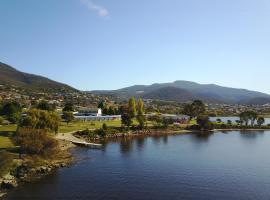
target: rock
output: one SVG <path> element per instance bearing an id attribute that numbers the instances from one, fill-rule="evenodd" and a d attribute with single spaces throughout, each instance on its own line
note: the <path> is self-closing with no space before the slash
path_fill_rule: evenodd
<path id="1" fill-rule="evenodd" d="M 15 177 L 10 175 L 9 173 L 8 175 L 4 176 L 1 183 L 1 189 L 11 189 L 17 187 L 18 185 Z"/>

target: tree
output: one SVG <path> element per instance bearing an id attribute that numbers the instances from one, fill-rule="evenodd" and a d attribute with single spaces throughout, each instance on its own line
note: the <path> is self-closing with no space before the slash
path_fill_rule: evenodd
<path id="1" fill-rule="evenodd" d="M 183 113 L 184 114 L 190 117 L 189 118 L 191 121 L 195 116 L 194 117 L 194 112 L 192 104 L 187 104 L 184 106 Z"/>
<path id="2" fill-rule="evenodd" d="M 257 120 L 257 122 L 258 126 L 262 126 L 265 122 L 265 118 L 263 117 L 259 117 Z"/>
<path id="3" fill-rule="evenodd" d="M 103 110 L 106 106 L 106 102 L 103 100 L 99 102 L 98 107 L 99 108 Z"/>
<path id="4" fill-rule="evenodd" d="M 47 131 L 55 132 L 56 133 L 60 124 L 60 119 L 57 113 L 43 110 L 36 109 L 33 109 L 29 110 L 26 117 L 24 117 L 20 120 L 19 127 L 34 129 L 41 129 Z"/>
<path id="5" fill-rule="evenodd" d="M 2 124 L 4 120 L 4 118 L 0 116 L 0 124 Z"/>
<path id="6" fill-rule="evenodd" d="M 258 117 L 258 114 L 256 112 L 252 111 L 245 111 L 241 113 L 240 116 L 240 120 L 244 121 L 246 126 L 248 126 L 249 121 L 251 121 L 251 126 L 254 126 L 254 124 Z"/>
<path id="7" fill-rule="evenodd" d="M 69 103 L 71 102 L 67 103 L 66 103 L 63 109 L 63 112 L 74 112 L 75 108 L 74 110 L 74 106 L 73 103 Z"/>
<path id="8" fill-rule="evenodd" d="M 248 126 L 249 120 L 250 118 L 249 113 L 250 112 L 247 111 L 240 113 L 240 114 L 239 118 L 240 116 L 240 121 L 243 121 L 245 124 L 245 126 Z"/>
<path id="9" fill-rule="evenodd" d="M 137 120 L 139 123 L 139 128 L 142 129 L 145 127 L 145 123 L 146 119 L 145 119 L 144 115 L 137 115 Z"/>
<path id="10" fill-rule="evenodd" d="M 43 100 L 42 101 L 38 103 L 37 108 L 37 109 L 49 111 L 54 111 L 55 109 L 55 107 L 54 106 L 49 104 L 47 101 Z"/>
<path id="11" fill-rule="evenodd" d="M 142 99 L 140 98 L 137 103 L 137 118 L 136 116 L 138 123 L 139 121 L 139 126 L 142 130 L 144 128 L 146 119 L 145 120 L 144 111 L 144 104 Z"/>
<path id="12" fill-rule="evenodd" d="M 252 111 L 250 111 L 249 114 L 251 122 L 251 126 L 254 126 L 254 124 L 258 117 L 258 114 L 256 112 Z"/>
<path id="13" fill-rule="evenodd" d="M 121 119 L 122 124 L 125 126 L 130 127 L 132 124 L 132 118 L 130 110 L 128 105 L 124 105 L 120 107 Z"/>
<path id="14" fill-rule="evenodd" d="M 13 123 L 17 123 L 19 121 L 21 113 L 22 108 L 21 108 L 20 104 L 19 104 L 16 102 L 7 102 L 9 103 L 5 103 L 3 106 L 1 114 L 5 116 L 6 116 L 7 119 Z"/>
<path id="15" fill-rule="evenodd" d="M 74 120 L 74 116 L 73 112 L 63 112 L 62 118 L 67 122 L 67 125 Z"/>
<path id="16" fill-rule="evenodd" d="M 231 120 L 227 120 L 227 124 L 230 125 L 232 125 L 232 121 Z"/>
<path id="17" fill-rule="evenodd" d="M 219 123 L 220 123 L 223 121 L 219 118 L 215 120 Z"/>
<path id="18" fill-rule="evenodd" d="M 31 155 L 38 155 L 48 157 L 52 157 L 57 151 L 58 147 L 58 143 L 56 139 L 55 139 L 49 134 L 44 130 L 33 129 L 29 128 L 18 128 L 15 138 L 15 142 L 19 147 L 20 145 L 21 152 L 24 153 Z"/>
<path id="19" fill-rule="evenodd" d="M 136 102 L 134 97 L 131 97 L 129 100 L 129 104 L 128 102 L 131 117 L 134 118 L 136 115 Z"/>
<path id="20" fill-rule="evenodd" d="M 193 110 L 195 117 L 198 117 L 199 115 L 203 115 L 205 112 L 206 111 L 204 103 L 200 100 L 195 100 L 192 104 Z"/>
<path id="21" fill-rule="evenodd" d="M 142 99 L 140 97 L 137 103 L 137 115 L 144 115 L 144 104 Z"/>
<path id="22" fill-rule="evenodd" d="M 209 116 L 205 115 L 199 115 L 197 118 L 197 123 L 200 127 L 202 130 L 211 130 L 213 127 L 212 123 L 210 121 Z"/>

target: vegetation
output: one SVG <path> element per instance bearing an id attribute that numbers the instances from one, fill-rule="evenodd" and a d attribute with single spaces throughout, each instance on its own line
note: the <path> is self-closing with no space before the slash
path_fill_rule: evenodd
<path id="1" fill-rule="evenodd" d="M 8 102 L 3 105 L 1 111 L 1 115 L 2 115 L 11 122 L 13 123 L 17 123 L 20 119 L 20 117 L 22 109 L 19 103 L 18 103 L 14 101 L 12 102 Z"/>
<path id="2" fill-rule="evenodd" d="M 54 155 L 56 152 L 58 147 L 58 143 L 56 139 L 55 139 L 43 129 L 23 128 L 19 128 L 17 131 L 15 138 L 15 142 L 20 148 L 21 153 L 23 153 L 29 155 L 37 155 L 46 157 L 50 157 Z"/>
<path id="3" fill-rule="evenodd" d="M 73 112 L 69 111 L 64 111 L 66 112 L 63 112 L 62 118 L 66 121 L 67 125 L 75 119 L 74 116 Z"/>
<path id="4" fill-rule="evenodd" d="M 20 127 L 35 129 L 44 130 L 53 132 L 57 133 L 60 123 L 60 118 L 57 113 L 46 111 L 44 110 L 32 109 L 28 111 L 27 116 L 22 118 L 19 124 L 19 128 Z"/>
<path id="5" fill-rule="evenodd" d="M 0 149 L 3 149 L 10 148 L 14 147 L 14 145 L 11 139 L 9 138 L 11 137 L 4 136 L 0 136 Z"/>
<path id="6" fill-rule="evenodd" d="M 190 117 L 190 120 L 199 116 L 200 115 L 206 114 L 205 113 L 206 111 L 205 106 L 203 102 L 199 100 L 195 100 L 194 102 L 190 104 L 186 104 L 184 107 L 183 114 L 184 114 Z"/>
<path id="7" fill-rule="evenodd" d="M 55 109 L 55 105 L 51 104 L 50 105 L 47 101 L 43 100 L 42 101 L 38 103 L 37 108 L 38 109 L 48 111 L 54 111 Z"/>

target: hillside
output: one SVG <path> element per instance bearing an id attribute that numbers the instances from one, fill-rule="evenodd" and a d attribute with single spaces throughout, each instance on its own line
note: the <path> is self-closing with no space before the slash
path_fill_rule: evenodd
<path id="1" fill-rule="evenodd" d="M 70 92 L 75 91 L 77 90 L 65 84 L 60 83 L 41 76 L 21 72 L 10 66 L 6 64 L 0 62 L 0 84 L 2 85 L 6 85 L 32 91 L 53 92 Z"/>
<path id="2" fill-rule="evenodd" d="M 195 97 L 199 99 L 203 99 L 207 102 L 214 102 L 237 103 L 242 103 L 247 102 L 252 99 L 261 98 L 267 99 L 270 98 L 270 95 L 263 93 L 244 89 L 240 89 L 225 87 L 213 84 L 199 84 L 194 82 L 186 81 L 174 81 L 176 82 L 158 84 L 158 83 L 150 85 L 137 85 L 117 90 L 111 91 L 93 91 L 93 93 L 104 94 L 113 94 L 125 97 L 133 96 L 147 98 L 154 98 L 163 100 L 168 99 L 175 101 L 180 101 L 184 102 Z M 178 91 L 175 89 L 165 90 L 169 87 L 183 89 Z M 185 90 L 185 93 L 182 92 Z"/>

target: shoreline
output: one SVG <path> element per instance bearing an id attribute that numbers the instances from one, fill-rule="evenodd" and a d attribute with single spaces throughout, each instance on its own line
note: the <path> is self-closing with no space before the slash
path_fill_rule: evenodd
<path id="1" fill-rule="evenodd" d="M 16 163 L 16 167 L 8 173 L 0 178 L 0 199 L 7 195 L 9 191 L 27 182 L 31 182 L 46 176 L 47 175 L 60 168 L 69 167 L 74 161 L 74 157 L 69 151 L 76 146 L 66 141 L 59 141 L 59 152 L 54 159 L 50 159 L 40 158 L 43 163 L 39 165 L 33 166 L 29 165 L 29 161 L 33 161 L 31 158 L 27 157 L 21 159 L 19 158 L 13 158 L 14 163 Z"/>
<path id="2" fill-rule="evenodd" d="M 43 160 L 46 162 L 40 166 L 31 167 L 27 170 L 24 170 L 29 167 L 23 159 L 21 160 L 21 164 L 15 167 L 22 169 L 16 174 L 20 176 L 14 176 L 9 173 L 5 176 L 0 178 L 0 200 L 11 190 L 26 182 L 30 182 L 46 176 L 59 168 L 68 167 L 74 162 L 74 156 L 70 152 L 71 149 L 77 147 L 69 141 L 62 138 L 56 138 L 59 142 L 60 153 L 58 154 L 61 156 L 55 159 Z M 180 130 L 158 129 L 154 129 L 130 131 L 126 133 L 120 133 L 108 135 L 104 138 L 90 139 L 86 136 L 79 136 L 77 131 L 63 134 L 66 135 L 70 135 L 84 141 L 88 142 L 99 142 L 113 139 L 122 138 L 130 138 L 144 136 L 144 137 L 159 136 L 164 136 L 186 134 L 203 134 L 219 132 L 240 131 L 270 131 L 270 129 L 262 128 L 253 128 L 255 129 L 250 128 L 246 129 L 233 128 L 231 129 L 215 129 L 207 131 L 193 130 L 182 129 Z M 3 185 L 7 188 L 2 189 Z M 60 136 L 64 133 L 59 133 Z"/>
<path id="3" fill-rule="evenodd" d="M 270 129 L 264 128 L 257 128 L 251 129 L 253 128 L 244 129 L 236 128 L 233 128 L 229 129 L 216 129 L 204 131 L 200 130 L 186 130 L 188 129 L 175 130 L 163 129 L 165 130 L 159 129 L 154 129 L 142 130 L 130 131 L 126 133 L 119 133 L 106 135 L 103 139 L 99 137 L 94 139 L 87 137 L 89 136 L 84 136 L 78 135 L 78 131 L 71 133 L 73 136 L 81 140 L 83 140 L 87 142 L 94 142 L 92 143 L 98 142 L 119 138 L 131 138 L 136 137 L 143 136 L 147 137 L 148 136 L 171 135 L 190 134 L 194 133 L 201 134 L 211 133 L 220 132 L 241 131 L 249 131 L 247 132 L 256 131 L 270 131 Z"/>

